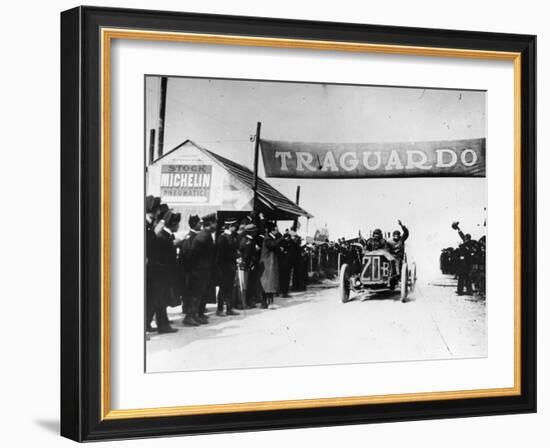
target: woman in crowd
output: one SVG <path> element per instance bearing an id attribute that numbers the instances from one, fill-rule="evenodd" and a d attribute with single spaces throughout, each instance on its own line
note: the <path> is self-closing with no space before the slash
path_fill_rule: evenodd
<path id="1" fill-rule="evenodd" d="M 262 299 L 262 308 L 266 308 L 273 303 L 273 298 L 275 294 L 279 292 L 279 277 L 278 254 L 282 240 L 282 236 L 279 232 L 276 223 L 272 222 L 266 222 L 266 232 L 261 251 L 260 262 L 262 274 L 261 275 L 261 285 L 263 290 Z"/>

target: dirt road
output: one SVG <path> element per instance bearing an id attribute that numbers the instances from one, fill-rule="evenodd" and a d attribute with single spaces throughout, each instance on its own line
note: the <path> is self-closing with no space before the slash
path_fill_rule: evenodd
<path id="1" fill-rule="evenodd" d="M 253 309 L 234 317 L 216 317 L 214 304 L 209 306 L 210 321 L 208 325 L 192 328 L 182 327 L 180 309 L 169 309 L 169 314 L 179 332 L 165 335 L 153 334 L 147 344 L 147 372 L 196 370 L 330 364 L 477 357 L 486 356 L 486 313 L 485 302 L 454 294 L 453 282 L 449 279 L 440 279 L 430 284 L 418 284 L 408 303 L 401 303 L 398 293 L 383 292 L 359 295 L 345 305 L 339 301 L 335 282 L 314 286 L 304 293 L 293 293 L 290 298 L 275 298 L 276 310 Z"/>

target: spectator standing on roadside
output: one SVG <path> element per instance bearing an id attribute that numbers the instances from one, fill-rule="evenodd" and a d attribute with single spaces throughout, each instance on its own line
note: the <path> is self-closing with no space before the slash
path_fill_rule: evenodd
<path id="1" fill-rule="evenodd" d="M 236 274 L 238 253 L 237 228 L 237 220 L 226 220 L 224 231 L 218 236 L 216 244 L 216 272 L 219 278 L 219 289 L 217 299 L 217 308 L 216 315 L 221 316 L 230 316 L 240 314 L 233 310 L 233 287 L 235 282 Z M 224 304 L 227 312 L 224 315 Z"/>
<path id="2" fill-rule="evenodd" d="M 185 317 L 182 322 L 184 326 L 197 326 L 201 324 L 196 318 L 198 314 L 198 302 L 197 295 L 192 289 L 191 275 L 192 271 L 191 256 L 191 250 L 193 242 L 195 238 L 201 229 L 202 224 L 198 215 L 191 215 L 188 219 L 188 223 L 190 230 L 184 238 L 179 244 L 178 262 L 179 266 L 179 279 L 181 288 L 180 293 L 182 300 L 182 307 Z"/>
<path id="3" fill-rule="evenodd" d="M 201 230 L 194 239 L 191 247 L 190 262 L 192 267 L 191 276 L 191 288 L 197 299 L 198 305 L 197 313 L 194 317 L 200 324 L 208 324 L 208 319 L 206 315 L 206 304 L 214 293 L 215 289 L 214 271 L 215 261 L 215 244 L 213 238 L 217 225 L 216 214 L 212 213 L 202 217 L 203 226 Z"/>
<path id="4" fill-rule="evenodd" d="M 262 308 L 266 308 L 274 303 L 274 295 L 279 292 L 279 272 L 278 259 L 282 237 L 278 231 L 276 223 L 272 222 L 266 222 L 266 232 L 261 250 L 260 265 L 262 266 L 261 285 L 263 291 L 262 296 Z"/>

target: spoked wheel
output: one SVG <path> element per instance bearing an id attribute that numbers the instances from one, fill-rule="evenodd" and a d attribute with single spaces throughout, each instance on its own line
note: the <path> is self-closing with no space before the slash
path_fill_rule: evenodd
<path id="1" fill-rule="evenodd" d="M 341 301 L 345 303 L 349 301 L 351 285 L 350 276 L 350 268 L 348 264 L 343 264 L 341 267 L 339 277 L 339 286 L 338 290 Z"/>
<path id="2" fill-rule="evenodd" d="M 407 300 L 409 289 L 409 285 L 408 281 L 409 275 L 409 269 L 407 263 L 403 262 L 401 269 L 401 286 L 400 284 L 401 292 L 401 301 L 404 302 Z"/>
<path id="3" fill-rule="evenodd" d="M 414 292 L 417 278 L 416 263 L 413 262 L 411 265 L 410 273 L 409 278 L 410 276 L 410 285 L 409 292 Z"/>

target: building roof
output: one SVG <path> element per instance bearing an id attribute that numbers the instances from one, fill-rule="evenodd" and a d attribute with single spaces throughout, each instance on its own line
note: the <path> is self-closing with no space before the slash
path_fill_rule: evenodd
<path id="1" fill-rule="evenodd" d="M 257 189 L 258 199 L 262 204 L 270 210 L 282 212 L 282 215 L 286 215 L 303 216 L 309 218 L 314 217 L 260 177 L 258 177 Z M 186 140 L 174 148 L 152 162 L 155 163 L 174 151 L 189 143 L 209 156 L 221 165 L 247 187 L 252 189 L 253 185 L 253 172 L 248 168 L 208 150 L 202 147 L 190 140 Z"/>

